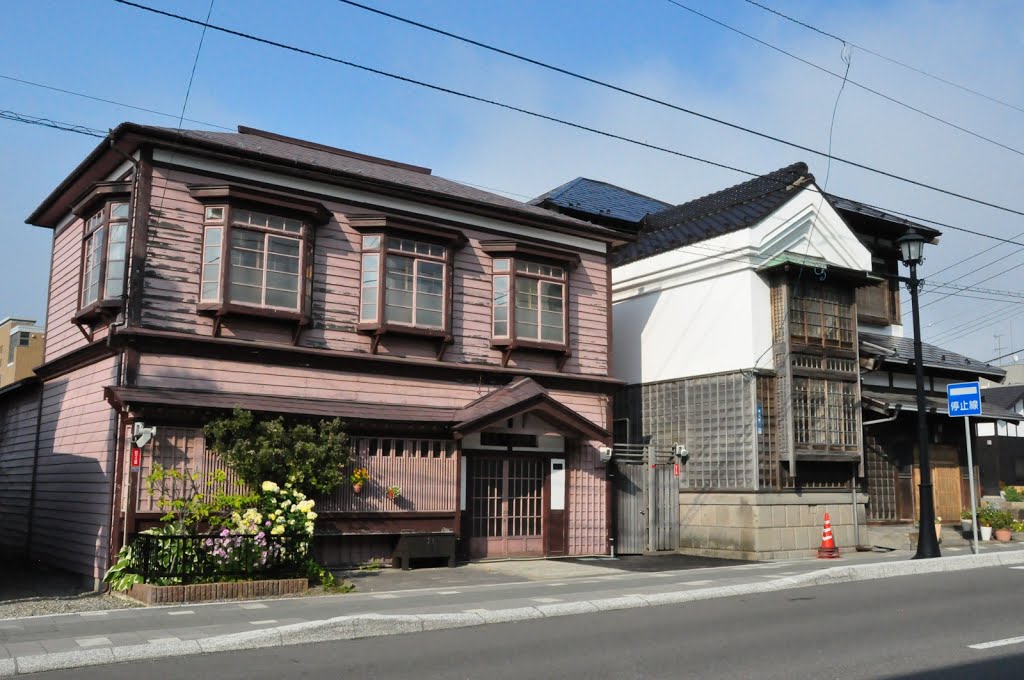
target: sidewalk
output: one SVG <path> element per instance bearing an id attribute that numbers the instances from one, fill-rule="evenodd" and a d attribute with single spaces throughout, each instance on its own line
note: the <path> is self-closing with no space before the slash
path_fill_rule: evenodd
<path id="1" fill-rule="evenodd" d="M 1024 550 L 1018 545 L 1004 546 L 992 544 L 979 557 L 950 550 L 943 559 L 911 561 L 909 552 L 873 553 L 844 552 L 843 559 L 739 564 L 677 555 L 559 560 L 515 560 L 406 571 L 390 570 L 354 572 L 355 594 L 90 612 L 0 620 L 0 677 L 51 669 L 325 640 L 363 637 L 653 605 L 853 580 L 1024 563 Z"/>

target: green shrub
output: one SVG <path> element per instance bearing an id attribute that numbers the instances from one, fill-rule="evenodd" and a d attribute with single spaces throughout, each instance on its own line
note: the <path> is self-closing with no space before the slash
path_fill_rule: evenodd
<path id="1" fill-rule="evenodd" d="M 1003 498 L 1008 502 L 1024 502 L 1024 495 L 1016 487 L 1008 486 L 1003 489 Z"/>
<path id="2" fill-rule="evenodd" d="M 208 446 L 251 488 L 256 488 L 266 479 L 283 486 L 290 481 L 296 488 L 309 495 L 331 492 L 349 478 L 344 469 L 351 459 L 351 449 L 341 420 L 337 418 L 322 420 L 313 424 L 302 422 L 289 424 L 282 418 L 258 418 L 251 412 L 235 408 L 232 415 L 211 421 L 204 429 Z"/>

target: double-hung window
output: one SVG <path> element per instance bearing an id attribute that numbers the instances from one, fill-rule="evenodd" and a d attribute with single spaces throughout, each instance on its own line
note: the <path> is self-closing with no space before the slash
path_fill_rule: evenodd
<path id="1" fill-rule="evenodd" d="M 449 250 L 446 246 L 413 238 L 380 234 L 367 234 L 362 237 L 362 271 L 360 309 L 360 324 L 395 326 L 441 331 L 447 329 L 448 267 Z"/>
<path id="2" fill-rule="evenodd" d="M 107 301 L 119 300 L 124 290 L 127 235 L 130 205 L 127 201 L 110 201 L 99 208 L 86 219 L 85 228 L 80 308 L 85 308 Z"/>

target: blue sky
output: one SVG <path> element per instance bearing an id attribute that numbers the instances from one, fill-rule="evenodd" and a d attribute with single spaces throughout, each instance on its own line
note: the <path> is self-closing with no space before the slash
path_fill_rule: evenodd
<path id="1" fill-rule="evenodd" d="M 677 203 L 741 181 L 743 177 L 721 170 L 210 31 L 203 45 L 186 117 L 227 127 L 244 124 L 433 168 L 436 174 L 524 196 L 534 196 L 579 175 L 603 179 Z M 386 2 L 364 0 L 371 5 L 819 148 L 825 148 L 838 81 L 660 0 Z M 212 22 L 760 172 L 805 159 L 821 181 L 827 168 L 820 158 L 558 76 L 331 0 L 292 2 L 215 0 Z M 0 79 L 0 108 L 107 130 L 124 120 L 176 126 L 201 29 L 107 1 L 37 0 L 7 4 L 0 48 L 0 73 L 172 114 L 166 117 L 95 102 Z M 1024 5 L 1014 2 L 895 2 L 824 3 L 769 0 L 767 4 L 850 40 L 1024 107 Z M 1018 209 L 1024 156 L 973 139 L 848 85 L 839 102 L 833 144 L 834 153 Z M 96 139 L 0 120 L 0 182 L 9 189 L 0 198 L 4 266 L 0 268 L 0 315 L 44 316 L 50 232 L 22 224 L 26 216 L 95 145 Z M 849 77 L 1012 146 L 1022 146 L 1024 114 L 937 83 L 854 49 Z M 1024 218 L 960 202 L 833 163 L 828 189 L 842 195 L 1010 238 L 1024 232 Z M 1024 305 L 951 297 L 924 308 L 925 338 L 984 360 L 993 357 L 997 332 L 1006 351 L 1024 347 Z M 841 70 L 840 44 L 779 19 L 741 0 L 679 0 L 833 70 Z M 1018 264 L 1023 266 L 979 285 L 993 289 L 1023 291 L 1024 250 L 1005 245 L 935 276 L 937 280 L 970 285 Z M 997 243 L 948 231 L 921 272 L 938 271 Z M 150 0 L 153 6 L 202 19 L 209 0 Z M 950 330 L 990 311 L 970 336 Z M 980 265 L 990 265 L 961 281 L 957 278 Z"/>

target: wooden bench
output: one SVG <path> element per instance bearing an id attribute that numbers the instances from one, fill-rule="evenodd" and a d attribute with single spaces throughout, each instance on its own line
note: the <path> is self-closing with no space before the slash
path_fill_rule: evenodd
<path id="1" fill-rule="evenodd" d="M 449 569 L 456 567 L 456 537 L 454 533 L 446 532 L 442 533 L 402 533 L 392 556 L 393 562 L 397 562 L 403 570 L 410 570 L 410 560 L 414 558 L 430 558 L 447 557 Z"/>

